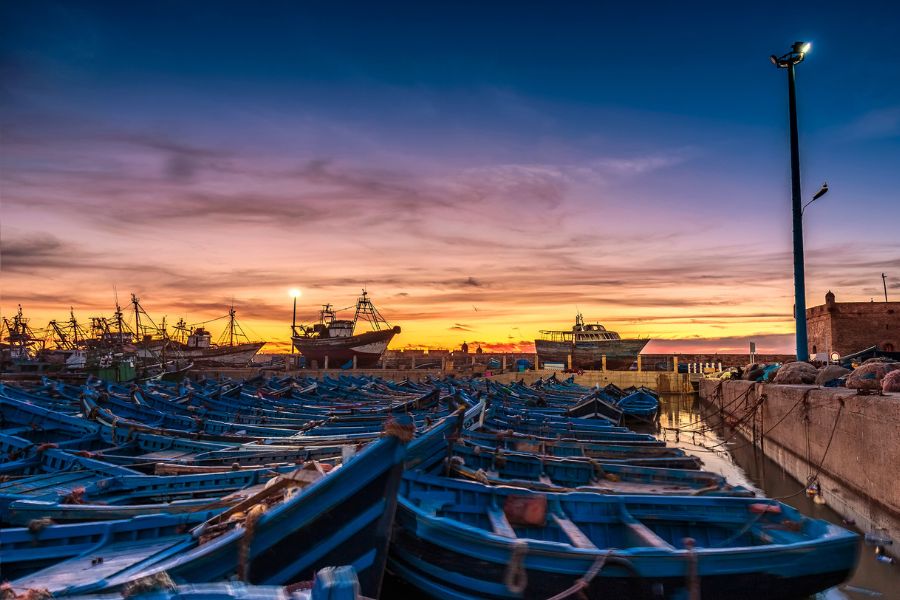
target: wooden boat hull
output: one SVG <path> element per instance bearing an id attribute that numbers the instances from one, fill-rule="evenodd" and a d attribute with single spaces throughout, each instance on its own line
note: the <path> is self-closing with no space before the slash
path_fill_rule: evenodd
<path id="1" fill-rule="evenodd" d="M 366 596 L 377 597 L 383 573 L 406 445 L 396 437 L 388 436 L 367 447 L 332 474 L 320 479 L 291 498 L 265 511 L 249 527 L 235 527 L 204 543 L 198 542 L 202 533 L 213 522 L 207 522 L 191 534 L 168 535 L 156 540 L 152 534 L 135 540 L 110 541 L 115 547 L 97 546 L 92 552 L 105 558 L 102 567 L 84 564 L 86 557 L 74 557 L 73 564 L 59 563 L 11 583 L 14 589 L 26 589 L 40 583 L 54 593 L 81 593 L 116 590 L 138 579 L 163 572 L 179 583 L 219 581 L 229 579 L 242 570 L 249 583 L 284 584 L 310 580 L 317 569 L 331 565 L 352 565 L 359 575 L 361 592 Z"/>
<path id="2" fill-rule="evenodd" d="M 179 350 L 179 355 L 193 361 L 195 366 L 226 366 L 239 367 L 248 365 L 265 344 L 264 342 L 253 342 L 228 346 L 223 346 L 215 348 L 193 348 L 185 346 Z"/>
<path id="3" fill-rule="evenodd" d="M 754 496 L 748 488 L 732 486 L 719 474 L 688 469 L 655 468 L 587 460 L 554 458 L 549 456 L 510 452 L 497 452 L 480 447 L 455 443 L 449 468 L 459 477 L 492 485 L 509 485 L 547 491 L 579 491 L 610 494 L 707 495 Z"/>
<path id="4" fill-rule="evenodd" d="M 569 355 L 572 357 L 572 369 L 599 370 L 603 367 L 603 356 L 606 356 L 606 370 L 628 370 L 636 360 L 639 353 L 650 340 L 646 339 L 624 339 L 622 340 L 608 340 L 588 342 L 556 342 L 545 340 L 535 340 L 535 349 L 541 367 L 546 363 L 561 364 L 568 368 Z"/>
<path id="5" fill-rule="evenodd" d="M 329 368 L 339 368 L 348 363 L 352 363 L 355 356 L 358 368 L 368 368 L 376 366 L 391 340 L 399 331 L 399 326 L 387 330 L 368 332 L 353 336 L 338 338 L 309 338 L 298 336 L 292 338 L 294 346 L 306 359 L 308 364 L 315 360 L 319 368 L 324 368 L 327 356 Z"/>
<path id="6" fill-rule="evenodd" d="M 742 498 L 707 498 L 627 496 L 614 497 L 591 494 L 545 494 L 485 486 L 408 472 L 404 477 L 389 565 L 393 572 L 429 596 L 439 598 L 547 598 L 568 590 L 589 572 L 596 571 L 582 590 L 587 598 L 685 598 L 694 584 L 703 598 L 756 599 L 761 598 L 788 599 L 804 597 L 840 583 L 852 573 L 858 559 L 858 536 L 828 523 L 805 518 L 792 509 L 769 500 Z M 484 512 L 503 505 L 510 495 L 547 498 L 548 524 L 555 505 L 573 515 L 559 525 L 521 525 L 492 528 Z M 753 514 L 751 505 L 779 506 L 782 513 Z M 576 544 L 580 531 L 573 521 L 591 528 L 591 536 Z M 691 549 L 685 541 L 689 536 L 697 541 Z M 605 537 L 608 545 L 590 543 Z M 748 524 L 754 532 L 742 531 Z"/>

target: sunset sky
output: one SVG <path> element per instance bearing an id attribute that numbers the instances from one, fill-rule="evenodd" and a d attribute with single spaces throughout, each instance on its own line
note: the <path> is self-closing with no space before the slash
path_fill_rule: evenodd
<path id="1" fill-rule="evenodd" d="M 20 302 L 35 327 L 66 316 L 71 305 L 80 319 L 112 312 L 115 288 L 123 302 L 133 290 L 153 317 L 198 322 L 224 314 L 232 298 L 248 334 L 288 346 L 292 287 L 301 289 L 298 318 L 313 321 L 321 303 L 350 306 L 364 286 L 386 318 L 403 329 L 391 347 L 528 344 L 540 328 L 569 328 L 577 310 L 625 336 L 652 337 L 644 352 L 743 351 L 753 338 L 762 352 L 793 350 L 790 183 L 785 72 L 773 68 L 767 56 L 786 52 L 794 40 L 810 40 L 814 48 L 797 72 L 804 196 L 810 198 L 826 179 L 831 190 L 805 216 L 808 305 L 820 304 L 828 288 L 842 301 L 883 300 L 881 272 L 887 273 L 891 299 L 900 300 L 900 6 L 893 2 L 761 4 L 741 10 L 724 3 L 523 3 L 257 2 L 28 2 L 0 4 L 0 155 L 2 311 L 8 318 Z"/>

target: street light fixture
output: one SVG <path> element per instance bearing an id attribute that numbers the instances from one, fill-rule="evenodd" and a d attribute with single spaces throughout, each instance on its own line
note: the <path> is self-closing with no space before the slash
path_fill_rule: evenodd
<path id="1" fill-rule="evenodd" d="M 817 193 L 813 196 L 811 200 L 804 204 L 800 212 L 804 212 L 807 207 L 814 202 L 826 194 L 829 190 L 827 182 L 825 182 Z"/>
<path id="2" fill-rule="evenodd" d="M 791 150 L 793 238 L 794 268 L 796 348 L 797 360 L 803 362 L 809 361 L 806 316 L 802 221 L 802 201 L 800 180 L 799 149 L 796 103 L 795 78 L 795 66 L 803 61 L 812 46 L 807 42 L 795 42 L 790 51 L 780 56 L 773 55 L 769 58 L 776 67 L 786 69 L 788 77 L 789 107 L 790 140 Z"/>
<path id="3" fill-rule="evenodd" d="M 293 307 L 292 330 L 292 336 L 296 336 L 296 318 L 297 298 L 301 296 L 302 292 L 298 288 L 293 288 L 289 290 L 289 294 L 293 299 Z M 291 343 L 291 354 L 295 353 L 294 352 L 294 344 L 292 338 Z"/>

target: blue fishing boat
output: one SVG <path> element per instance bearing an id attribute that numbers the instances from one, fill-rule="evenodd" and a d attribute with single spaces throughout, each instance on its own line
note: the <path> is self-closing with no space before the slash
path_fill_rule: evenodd
<path id="1" fill-rule="evenodd" d="M 513 451 L 564 458 L 590 458 L 612 463 L 629 464 L 639 466 L 691 469 L 699 469 L 702 463 L 697 457 L 688 455 L 681 449 L 665 446 L 662 442 L 652 445 L 623 443 L 617 444 L 582 442 L 575 440 L 565 440 L 520 434 L 509 431 L 493 431 L 484 428 L 478 431 L 466 431 L 463 436 L 466 443 L 480 446 L 490 449 L 499 448 Z"/>
<path id="2" fill-rule="evenodd" d="M 610 494 L 699 495 L 754 496 L 753 492 L 746 487 L 729 485 L 723 477 L 714 473 L 695 470 L 646 467 L 593 460 L 565 459 L 525 453 L 489 450 L 479 446 L 454 443 L 446 470 L 459 477 L 492 485 L 507 485 L 547 491 L 579 491 Z"/>
<path id="3" fill-rule="evenodd" d="M 167 513 L 172 514 L 200 511 L 219 512 L 245 499 L 251 490 L 266 483 L 272 478 L 295 471 L 296 465 L 285 465 L 266 468 L 242 470 L 231 469 L 221 472 L 162 476 L 134 474 L 124 470 L 117 476 L 89 480 L 79 479 L 80 486 L 74 490 L 71 484 L 61 486 L 59 482 L 63 476 L 86 472 L 76 470 L 70 473 L 61 473 L 48 484 L 34 477 L 24 480 L 29 493 L 11 501 L 1 514 L 4 521 L 13 524 L 25 524 L 36 518 L 50 518 L 57 522 L 122 519 L 143 514 Z"/>
<path id="4" fill-rule="evenodd" d="M 616 406 L 621 409 L 625 418 L 630 417 L 645 421 L 654 421 L 658 415 L 659 405 L 659 399 L 654 395 L 644 390 L 638 390 L 629 394 L 618 400 Z"/>
<path id="5" fill-rule="evenodd" d="M 401 428 L 397 432 L 369 445 L 333 472 L 291 495 L 290 478 L 282 478 L 283 485 L 274 485 L 189 531 L 126 538 L 106 537 L 88 551 L 11 582 L 13 589 L 20 591 L 36 587 L 46 588 L 55 594 L 75 594 L 117 589 L 139 579 L 164 572 L 175 581 L 184 583 L 218 581 L 236 577 L 252 583 L 281 584 L 310 580 L 317 569 L 331 565 L 352 565 L 358 572 L 362 594 L 374 597 L 378 595 L 396 502 L 396 494 L 405 454 L 405 444 L 397 435 L 410 435 L 407 429 Z"/>
<path id="6" fill-rule="evenodd" d="M 575 405 L 565 411 L 566 416 L 585 418 L 607 419 L 618 425 L 622 423 L 624 415 L 623 409 L 603 396 L 601 392 L 598 390 L 584 398 L 580 399 Z"/>
<path id="7" fill-rule="evenodd" d="M 82 556 L 90 556 L 95 560 L 99 555 L 95 553 L 117 542 L 127 547 L 130 541 L 137 549 L 136 541 L 150 539 L 163 545 L 182 537 L 185 531 L 205 521 L 216 513 L 205 514 L 199 512 L 187 515 L 156 514 L 121 520 L 71 524 L 57 524 L 49 519 L 40 519 L 29 523 L 27 527 L 0 528 L 0 546 L 3 550 L 3 576 L 6 581 L 27 580 L 29 576 L 50 566 Z M 34 579 L 31 584 L 25 584 L 24 589 L 28 587 L 48 588 L 50 585 L 41 585 L 41 579 Z"/>
<path id="8" fill-rule="evenodd" d="M 858 559 L 858 536 L 830 523 L 805 517 L 796 510 L 776 501 L 756 498 L 615 496 L 579 493 L 553 494 L 460 481 L 409 471 L 404 475 L 389 565 L 389 569 L 429 596 L 444 598 L 535 598 L 564 597 L 580 592 L 589 598 L 686 598 L 692 589 L 701 597 L 738 599 L 788 599 L 806 596 L 842 582 L 852 572 Z"/>

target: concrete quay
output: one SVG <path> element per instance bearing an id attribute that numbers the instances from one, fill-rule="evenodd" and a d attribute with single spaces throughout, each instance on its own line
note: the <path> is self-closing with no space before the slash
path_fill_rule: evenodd
<path id="1" fill-rule="evenodd" d="M 900 557 L 900 394 L 859 395 L 853 390 L 802 385 L 781 385 L 705 379 L 700 382 L 700 396 L 705 405 L 719 413 L 727 426 L 733 427 L 799 482 L 798 490 L 807 482 L 810 476 L 817 475 L 825 503 L 865 533 L 871 532 L 897 541 L 884 549 L 895 557 Z"/>
<path id="2" fill-rule="evenodd" d="M 609 370 L 593 371 L 587 371 L 577 374 L 560 373 L 549 370 L 529 370 L 531 371 L 501 373 L 489 376 L 489 379 L 503 383 L 523 380 L 528 385 L 541 378 L 546 378 L 556 373 L 557 377 L 564 380 L 574 376 L 575 383 L 589 387 L 597 385 L 602 387 L 611 383 L 621 388 L 643 386 L 661 393 L 691 393 L 695 391 L 691 382 L 692 376 L 686 373 L 643 371 L 613 371 Z"/>
<path id="3" fill-rule="evenodd" d="M 448 375 L 469 375 L 451 371 L 443 371 L 439 369 L 306 369 L 285 370 L 254 367 L 245 368 L 210 368 L 198 369 L 191 372 L 191 377 L 198 377 L 246 379 L 260 374 L 320 378 L 326 375 L 337 377 L 341 375 L 375 376 L 394 381 L 410 380 L 420 381 L 430 377 L 441 378 Z M 610 383 L 622 388 L 633 386 L 644 386 L 662 393 L 691 393 L 695 391 L 692 382 L 695 376 L 684 373 L 643 371 L 587 371 L 574 375 L 575 382 L 588 387 L 596 385 L 604 386 Z M 550 370 L 529 370 L 518 372 L 508 372 L 485 375 L 489 379 L 503 383 L 523 380 L 529 385 L 538 379 L 550 377 L 555 373 L 559 379 L 566 379 L 572 375 Z"/>

